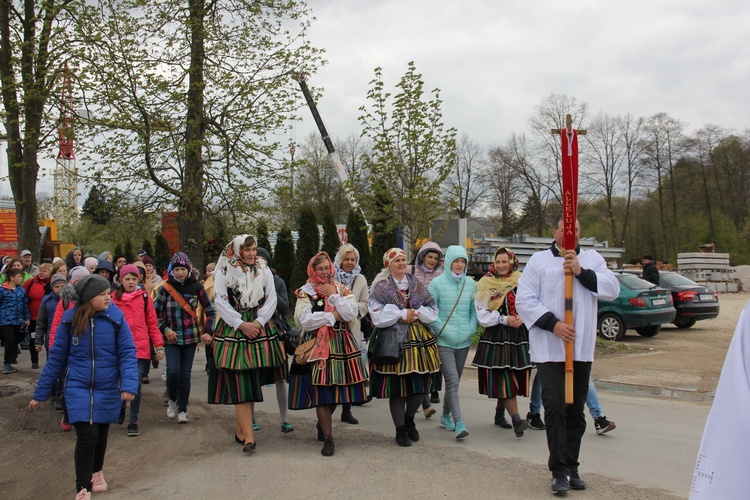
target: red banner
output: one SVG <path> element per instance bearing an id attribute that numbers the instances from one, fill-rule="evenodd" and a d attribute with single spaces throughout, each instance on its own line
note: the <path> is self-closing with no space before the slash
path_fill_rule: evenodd
<path id="1" fill-rule="evenodd" d="M 576 130 L 569 131 L 566 129 L 561 129 L 562 149 L 562 207 L 564 228 L 563 245 L 564 249 L 575 249 L 576 243 L 575 227 L 577 218 L 578 174 L 579 165 L 578 160 L 578 134 Z"/>

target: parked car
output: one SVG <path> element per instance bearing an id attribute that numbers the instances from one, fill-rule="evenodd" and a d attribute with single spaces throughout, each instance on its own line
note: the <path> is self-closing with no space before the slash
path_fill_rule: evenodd
<path id="1" fill-rule="evenodd" d="M 646 337 L 653 337 L 659 333 L 663 324 L 670 323 L 674 320 L 676 313 L 673 303 L 672 295 L 668 289 L 659 287 L 632 274 L 617 272 L 615 273 L 620 283 L 620 293 L 614 301 L 598 301 L 598 332 L 600 336 L 608 340 L 622 340 L 628 328 L 634 328 L 639 335 Z"/>
<path id="2" fill-rule="evenodd" d="M 719 307 L 718 292 L 714 289 L 697 283 L 676 272 L 660 271 L 659 280 L 659 285 L 670 290 L 673 298 L 674 306 L 677 312 L 673 322 L 678 328 L 690 328 L 699 320 L 711 319 L 719 316 Z"/>

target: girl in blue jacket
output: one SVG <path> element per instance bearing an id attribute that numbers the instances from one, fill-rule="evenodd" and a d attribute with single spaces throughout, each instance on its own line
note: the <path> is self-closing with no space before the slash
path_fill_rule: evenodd
<path id="1" fill-rule="evenodd" d="M 5 343 L 3 374 L 9 374 L 17 371 L 12 365 L 15 361 L 17 354 L 17 346 L 22 338 L 21 329 L 23 325 L 29 326 L 30 315 L 27 296 L 24 289 L 21 285 L 24 277 L 23 272 L 17 269 L 10 269 L 6 272 L 5 280 L 0 287 L 0 327 Z"/>
<path id="2" fill-rule="evenodd" d="M 56 379 L 64 373 L 64 394 L 70 421 L 76 429 L 77 439 L 74 457 L 76 473 L 77 500 L 90 499 L 91 492 L 102 492 L 108 490 L 102 471 L 110 423 L 117 422 L 123 400 L 132 401 L 138 389 L 138 377 L 135 348 L 130 330 L 120 309 L 111 304 L 109 280 L 99 275 L 89 275 L 79 280 L 72 289 L 63 291 L 76 296 L 64 298 L 76 301 L 75 307 L 65 312 L 56 334 L 55 345 L 40 376 L 35 393 L 29 405 L 30 412 L 48 399 L 55 386 Z"/>

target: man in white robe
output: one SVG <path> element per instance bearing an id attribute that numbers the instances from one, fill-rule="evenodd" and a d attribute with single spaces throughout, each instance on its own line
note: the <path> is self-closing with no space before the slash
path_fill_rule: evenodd
<path id="1" fill-rule="evenodd" d="M 516 303 L 517 311 L 528 328 L 531 360 L 536 364 L 541 383 L 549 454 L 548 466 L 553 475 L 552 492 L 564 494 L 571 489 L 586 489 L 586 483 L 578 474 L 580 444 L 586 425 L 584 407 L 588 392 L 588 382 L 594 355 L 597 320 L 597 299 L 613 300 L 619 295 L 619 282 L 602 257 L 594 250 L 581 251 L 579 246 L 580 226 L 576 220 L 576 249 L 562 249 L 564 224 L 561 216 L 552 232 L 556 242 L 547 250 L 535 253 L 530 259 L 519 281 Z M 565 405 L 565 341 L 574 342 L 574 403 Z M 573 289 L 573 326 L 565 324 L 565 269 L 571 269 L 574 276 Z"/>
<path id="2" fill-rule="evenodd" d="M 690 500 L 715 499 L 742 499 L 750 497 L 746 483 L 750 466 L 750 441 L 745 426 L 750 420 L 750 302 L 743 309 L 728 350 L 717 388 L 713 404 L 706 422 L 692 481 L 690 493 Z"/>

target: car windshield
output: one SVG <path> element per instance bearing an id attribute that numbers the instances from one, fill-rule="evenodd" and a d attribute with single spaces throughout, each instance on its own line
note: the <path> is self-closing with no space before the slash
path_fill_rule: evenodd
<path id="1" fill-rule="evenodd" d="M 691 280 L 679 274 L 673 273 L 660 273 L 660 279 L 664 281 L 668 286 L 680 286 L 684 285 L 693 286 L 699 286 L 698 284 Z"/>
<path id="2" fill-rule="evenodd" d="M 632 290 L 650 289 L 656 286 L 652 283 L 647 281 L 630 274 L 619 274 L 618 277 L 621 283 Z"/>

